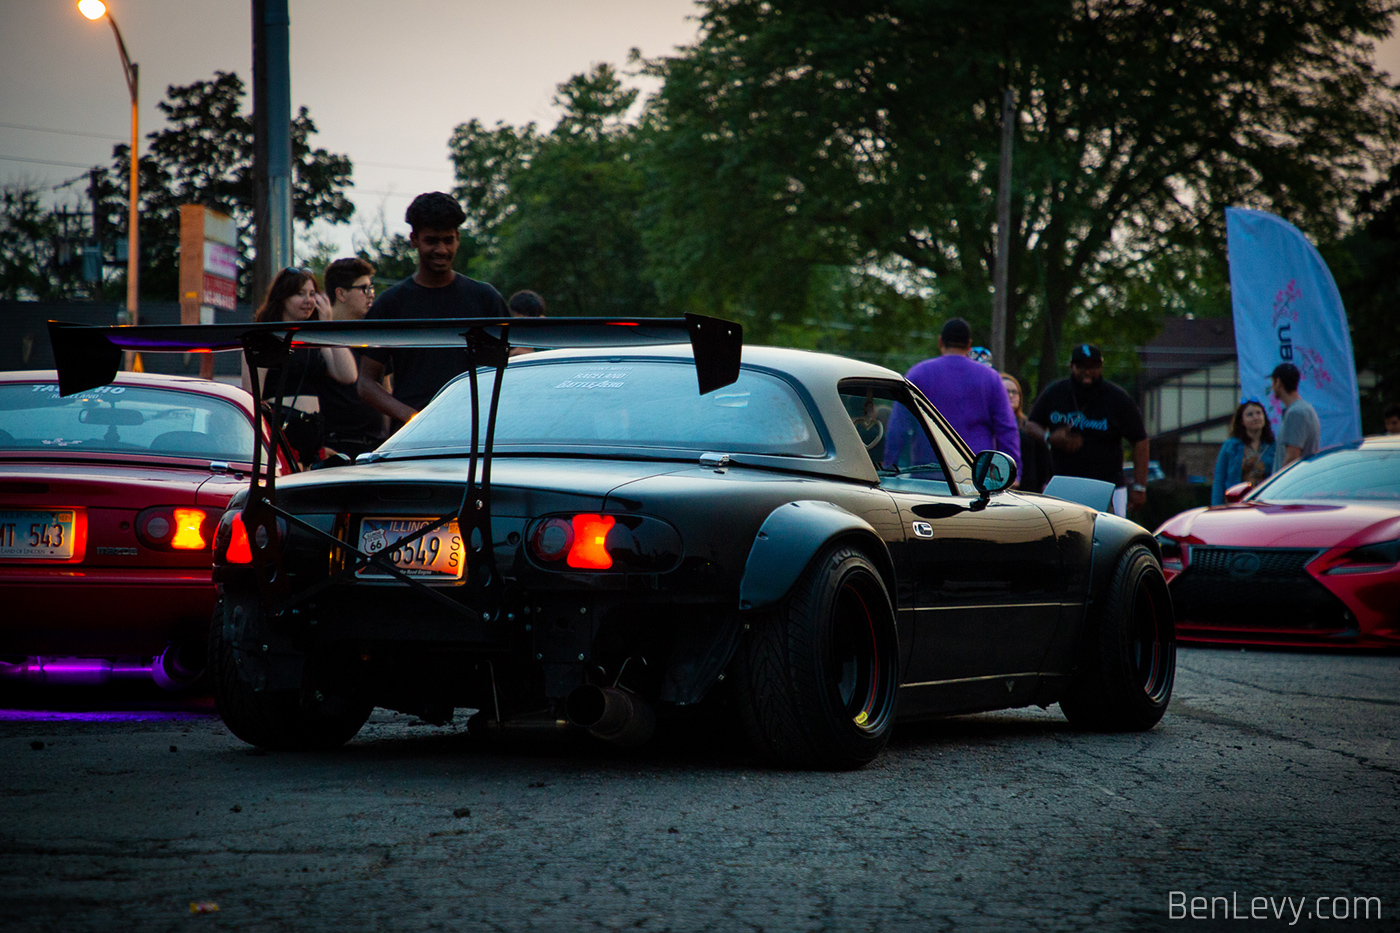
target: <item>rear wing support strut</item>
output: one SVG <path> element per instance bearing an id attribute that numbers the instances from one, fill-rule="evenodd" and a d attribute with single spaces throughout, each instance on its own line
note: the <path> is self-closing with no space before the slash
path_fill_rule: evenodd
<path id="1" fill-rule="evenodd" d="M 490 473 L 500 387 L 510 352 L 506 327 L 499 338 L 474 327 L 462 333 L 470 359 L 469 371 L 472 438 L 463 497 L 457 509 L 396 542 L 396 548 L 405 547 L 455 520 L 463 537 L 468 585 L 473 589 L 472 609 L 392 565 L 386 552 L 367 552 L 310 524 L 276 505 L 276 440 L 280 433 L 284 403 L 286 366 L 291 350 L 291 339 L 265 334 L 248 334 L 244 339 L 244 354 L 250 373 L 266 368 L 274 381 L 270 401 L 270 430 L 265 439 L 260 433 L 255 439 L 252 468 L 243 516 L 259 588 L 275 615 L 305 601 L 336 583 L 353 579 L 355 574 L 371 566 L 400 580 L 454 610 L 492 620 L 498 610 L 500 586 L 495 560 L 491 521 Z M 280 521 L 295 525 L 347 555 L 344 569 L 298 592 L 287 594 L 284 577 L 279 573 L 281 536 L 276 525 Z M 478 370 L 487 364 L 495 369 L 485 428 L 485 443 L 481 445 L 481 404 Z M 255 411 L 264 412 L 262 379 L 251 379 Z"/>

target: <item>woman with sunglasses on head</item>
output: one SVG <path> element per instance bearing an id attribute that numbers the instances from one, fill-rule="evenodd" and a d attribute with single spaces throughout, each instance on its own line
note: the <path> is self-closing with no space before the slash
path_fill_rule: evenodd
<path id="1" fill-rule="evenodd" d="M 310 410 L 309 401 L 315 400 L 321 387 L 330 381 L 344 385 L 355 384 L 358 374 L 354 356 L 348 348 L 294 349 L 288 357 L 284 373 L 280 375 L 283 398 L 283 429 L 301 464 L 308 465 L 321 459 L 320 450 L 322 443 L 319 414 Z M 328 299 L 319 289 L 315 276 L 308 270 L 288 267 L 275 276 L 263 301 L 254 315 L 255 322 L 297 322 L 330 318 Z M 279 374 L 274 370 L 260 370 L 259 375 L 264 398 L 270 400 L 267 393 L 277 390 Z M 251 379 L 245 357 L 242 382 L 245 389 L 251 389 Z"/>
<path id="2" fill-rule="evenodd" d="M 1211 498 L 1212 506 L 1225 503 L 1225 490 L 1244 481 L 1256 485 L 1272 473 L 1274 466 L 1274 436 L 1262 401 L 1255 397 L 1242 399 L 1230 422 L 1230 435 L 1219 452 L 1215 469 Z"/>

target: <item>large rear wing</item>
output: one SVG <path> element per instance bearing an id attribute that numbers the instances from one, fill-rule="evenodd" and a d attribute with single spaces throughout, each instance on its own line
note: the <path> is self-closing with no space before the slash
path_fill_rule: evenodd
<path id="1" fill-rule="evenodd" d="M 395 577 L 430 598 L 467 615 L 489 620 L 499 617 L 500 575 L 496 573 L 491 525 L 491 465 L 501 383 L 512 345 L 542 349 L 623 347 L 690 343 L 701 395 L 736 382 L 740 371 L 742 327 L 721 319 L 688 313 L 682 318 L 486 318 L 351 322 L 319 321 L 210 325 L 131 325 L 102 327 L 49 321 L 49 330 L 62 395 L 71 395 L 113 382 L 124 352 L 210 352 L 241 349 L 251 372 L 278 367 L 292 350 L 335 347 L 465 348 L 471 389 L 471 448 L 465 472 L 465 491 L 459 507 L 398 542 L 400 548 L 455 520 L 466 539 L 484 543 L 466 550 L 470 600 L 454 599 L 399 570 L 389 559 L 387 550 L 372 554 L 318 528 L 276 505 L 276 448 L 284 388 L 281 384 L 266 390 L 271 406 L 269 441 L 256 430 L 248 495 L 241 508 L 258 585 L 272 614 L 284 613 L 334 583 L 355 582 L 357 573 L 368 568 Z M 298 592 L 289 592 L 285 575 L 276 571 L 281 552 L 278 522 L 288 522 L 345 555 L 344 569 Z M 478 443 L 481 412 L 478 369 L 494 367 L 494 388 L 490 396 L 483 443 Z M 262 412 L 264 389 L 257 378 L 251 384 L 255 411 Z"/>
<path id="2" fill-rule="evenodd" d="M 207 352 L 237 350 L 260 357 L 259 365 L 272 366 L 293 348 L 364 347 L 468 348 L 479 365 L 492 365 L 514 345 L 543 349 L 637 346 L 690 343 L 693 349 L 701 395 L 730 384 L 738 378 L 743 328 L 731 322 L 690 313 L 682 318 L 495 318 L 382 321 L 319 321 L 197 325 L 128 325 L 104 327 L 49 321 L 49 330 L 62 395 L 73 394 L 112 382 L 119 368 L 124 350 L 143 352 Z"/>

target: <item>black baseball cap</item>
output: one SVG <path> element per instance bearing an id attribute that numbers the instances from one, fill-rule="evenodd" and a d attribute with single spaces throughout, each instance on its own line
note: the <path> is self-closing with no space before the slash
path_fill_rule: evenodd
<path id="1" fill-rule="evenodd" d="M 1103 357 L 1099 348 L 1094 345 L 1085 343 L 1074 346 L 1069 360 L 1071 365 L 1102 365 Z"/>

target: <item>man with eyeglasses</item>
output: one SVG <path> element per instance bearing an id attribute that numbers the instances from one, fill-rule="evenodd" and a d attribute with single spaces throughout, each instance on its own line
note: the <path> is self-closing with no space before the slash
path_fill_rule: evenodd
<path id="1" fill-rule="evenodd" d="M 503 296 L 492 286 L 456 272 L 453 263 L 459 247 L 459 230 L 467 215 L 455 198 L 443 192 L 429 192 L 415 198 L 404 215 L 411 229 L 409 242 L 418 252 L 418 266 L 415 274 L 388 289 L 374 301 L 367 316 L 371 320 L 452 319 L 508 316 Z M 362 400 L 389 417 L 396 426 L 407 422 L 450 380 L 472 365 L 466 349 L 370 347 L 362 351 L 357 389 Z M 392 395 L 380 383 L 386 373 L 392 373 Z"/>
<path id="2" fill-rule="evenodd" d="M 322 379 L 317 392 L 325 427 L 325 446 L 332 451 L 352 457 L 375 448 L 387 435 L 385 417 L 362 400 L 358 391 L 358 383 L 345 385 Z M 374 267 L 362 258 L 350 257 L 335 260 L 327 266 L 323 278 L 324 287 L 331 304 L 330 319 L 340 321 L 362 320 L 366 317 L 375 295 L 372 279 Z"/>

